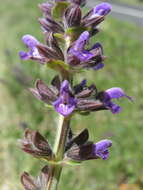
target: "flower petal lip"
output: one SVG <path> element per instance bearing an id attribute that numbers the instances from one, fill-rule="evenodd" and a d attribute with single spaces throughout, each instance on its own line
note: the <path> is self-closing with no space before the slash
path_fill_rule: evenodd
<path id="1" fill-rule="evenodd" d="M 27 34 L 28 35 L 24 35 L 22 38 L 23 43 L 29 47 L 30 48 L 32 48 L 39 44 L 39 42 L 36 38 L 31 35 Z"/>
<path id="2" fill-rule="evenodd" d="M 94 55 L 88 51 L 85 50 L 81 52 L 74 49 L 71 49 L 70 53 L 71 53 L 78 58 L 81 62 L 85 62 L 89 61 L 93 56 L 94 58 Z"/>
<path id="3" fill-rule="evenodd" d="M 55 107 L 55 110 L 61 114 L 66 117 L 67 116 L 71 114 L 74 110 L 76 106 L 77 102 L 76 98 L 72 95 L 70 88 L 70 85 L 68 81 L 66 80 L 62 82 L 60 90 L 60 94 L 57 100 L 53 102 L 53 106 Z"/>
<path id="4" fill-rule="evenodd" d="M 82 51 L 84 47 L 89 39 L 90 35 L 88 31 L 84 31 L 79 37 L 77 40 L 74 45 L 74 49 L 77 50 Z"/>
<path id="5" fill-rule="evenodd" d="M 106 160 L 108 158 L 109 154 L 108 148 L 112 146 L 112 141 L 105 139 L 106 140 L 102 140 L 100 141 L 95 144 L 94 145 L 94 153 L 95 155 L 100 157 L 104 160 Z"/>
<path id="6" fill-rule="evenodd" d="M 45 58 L 42 56 L 40 54 L 37 48 L 38 44 L 40 44 L 40 43 L 36 38 L 31 35 L 27 34 L 26 36 L 25 34 L 22 38 L 23 43 L 30 49 L 28 52 L 21 51 L 20 50 L 19 55 L 22 60 L 26 60 L 30 59 L 39 61 L 42 65 L 45 61 Z"/>
<path id="7" fill-rule="evenodd" d="M 53 104 L 57 112 L 58 112 L 65 117 L 69 115 L 74 111 L 75 107 L 75 105 L 71 105 L 70 107 L 70 105 L 66 105 L 61 102 L 63 101 L 58 100 L 53 103 Z"/>
<path id="8" fill-rule="evenodd" d="M 132 100 L 132 98 L 131 97 L 126 95 L 125 93 L 121 88 L 117 87 L 112 87 L 114 88 L 107 89 L 106 91 L 102 92 L 99 93 L 97 99 L 99 98 L 105 105 L 113 114 L 117 114 L 117 113 L 121 112 L 122 108 L 110 100 L 114 99 L 118 99 L 124 97 L 128 98 L 131 102 Z"/>
<path id="9" fill-rule="evenodd" d="M 84 49 L 84 48 L 90 37 L 90 35 L 88 31 L 86 31 L 82 33 L 70 49 L 69 52 L 71 54 L 78 58 L 81 62 L 85 62 L 88 61 L 93 57 L 95 56 L 91 53 L 91 52 Z"/>
<path id="10" fill-rule="evenodd" d="M 102 3 L 96 6 L 93 10 L 93 14 L 95 14 L 96 16 L 96 14 L 101 16 L 105 16 L 106 15 L 110 12 L 112 8 L 110 4 L 105 2 Z"/>
<path id="11" fill-rule="evenodd" d="M 19 55 L 22 60 L 27 60 L 31 58 L 31 56 L 29 52 L 27 53 L 23 51 L 21 51 L 20 50 Z"/>
<path id="12" fill-rule="evenodd" d="M 64 80 L 61 86 L 60 93 L 62 93 L 67 92 L 68 94 L 69 90 L 69 82 L 66 80 Z"/>
<path id="13" fill-rule="evenodd" d="M 106 106 L 110 109 L 113 114 L 117 114 L 121 112 L 122 110 L 122 108 L 118 105 L 114 103 L 111 101 L 110 101 L 106 103 Z"/>
<path id="14" fill-rule="evenodd" d="M 118 99 L 122 97 L 125 97 L 129 99 L 130 100 L 131 100 L 133 99 L 125 94 L 125 93 L 121 88 L 117 87 L 113 87 L 113 88 L 108 89 L 104 92 L 111 98 L 109 99 Z"/>

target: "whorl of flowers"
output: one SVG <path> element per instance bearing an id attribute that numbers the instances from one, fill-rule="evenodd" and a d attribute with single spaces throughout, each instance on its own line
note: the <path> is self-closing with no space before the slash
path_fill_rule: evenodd
<path id="1" fill-rule="evenodd" d="M 39 42 L 36 38 L 29 34 L 23 35 L 22 40 L 28 49 L 27 51 L 20 51 L 19 53 L 21 60 L 28 60 L 30 59 L 38 62 L 41 64 L 45 64 L 59 73 L 52 80 L 50 85 L 45 84 L 42 80 L 38 79 L 35 84 L 35 88 L 30 88 L 31 93 L 38 99 L 49 105 L 62 116 L 63 120 L 61 132 L 56 150 L 52 149 L 49 143 L 38 131 L 26 130 L 24 137 L 21 141 L 22 150 L 41 160 L 45 161 L 50 165 L 42 169 L 41 175 L 36 179 L 33 178 L 26 172 L 22 175 L 21 180 L 25 190 L 51 190 L 52 181 L 55 177 L 59 179 L 61 170 L 60 168 L 56 174 L 56 166 L 61 167 L 62 169 L 63 164 L 80 163 L 87 160 L 100 158 L 106 160 L 109 156 L 109 148 L 113 145 L 110 140 L 105 139 L 95 143 L 88 140 L 89 136 L 88 130 L 84 129 L 79 135 L 73 135 L 70 123 L 71 117 L 76 114 L 86 115 L 97 111 L 108 110 L 115 114 L 119 113 L 121 111 L 121 107 L 112 100 L 124 97 L 130 99 L 121 88 L 115 87 L 99 91 L 94 84 L 89 85 L 86 79 L 83 79 L 82 81 L 75 85 L 74 74 L 88 69 L 92 69 L 96 72 L 104 67 L 104 61 L 106 57 L 104 55 L 103 47 L 99 42 L 95 42 L 94 46 L 90 46 L 90 39 L 99 31 L 98 26 L 111 11 L 111 5 L 108 3 L 101 3 L 93 8 L 84 15 L 81 8 L 86 4 L 86 0 L 54 0 L 56 1 L 46 2 L 38 5 L 44 15 L 39 20 L 45 41 L 44 43 Z"/>

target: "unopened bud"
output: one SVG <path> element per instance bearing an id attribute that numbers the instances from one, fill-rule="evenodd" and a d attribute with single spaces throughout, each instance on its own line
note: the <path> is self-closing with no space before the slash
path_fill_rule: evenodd
<path id="1" fill-rule="evenodd" d="M 51 48 L 47 47 L 47 46 L 42 44 L 38 44 L 37 47 L 38 51 L 46 58 L 48 59 L 46 60 L 53 59 L 57 59 L 64 60 L 64 56 L 63 56 L 62 52 L 58 51 L 58 52 L 54 50 Z"/>
<path id="2" fill-rule="evenodd" d="M 46 41 L 47 45 L 57 52 L 62 58 L 63 56 L 63 55 L 62 51 L 59 46 L 57 41 L 53 34 L 53 32 L 47 32 L 45 33 Z"/>
<path id="3" fill-rule="evenodd" d="M 25 190 L 41 190 L 46 188 L 49 176 L 49 170 L 48 166 L 45 166 L 41 171 L 40 175 L 36 178 L 34 178 L 31 176 L 26 172 L 24 172 L 21 176 L 21 182 L 24 187 Z"/>
<path id="4" fill-rule="evenodd" d="M 53 4 L 49 2 L 44 2 L 46 3 L 39 4 L 39 7 L 42 11 L 44 15 L 44 16 L 49 17 L 51 16 L 51 12 L 53 5 Z"/>
<path id="5" fill-rule="evenodd" d="M 22 146 L 22 150 L 25 151 L 25 152 L 30 154 L 37 158 L 39 158 L 52 159 L 53 155 L 52 151 L 49 144 L 45 139 L 39 132 L 30 130 L 26 128 L 24 138 L 21 140 L 20 141 Z"/>
<path id="6" fill-rule="evenodd" d="M 79 6 L 77 5 L 72 5 L 68 7 L 65 12 L 64 17 L 65 21 L 65 25 L 68 27 L 80 26 L 81 18 L 81 10 Z"/>
<path id="7" fill-rule="evenodd" d="M 49 31 L 47 32 L 51 31 L 59 33 L 59 32 L 62 33 L 63 31 L 63 29 L 57 22 L 50 18 L 45 18 L 47 19 L 43 18 L 40 18 L 39 21 L 42 26 L 45 30 L 45 31 Z"/>

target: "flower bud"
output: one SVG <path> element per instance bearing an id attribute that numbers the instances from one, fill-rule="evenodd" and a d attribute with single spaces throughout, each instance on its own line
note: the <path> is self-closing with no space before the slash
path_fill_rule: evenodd
<path id="1" fill-rule="evenodd" d="M 47 2 L 39 4 L 39 7 L 42 11 L 45 17 L 51 17 L 51 12 L 53 5 L 53 4 L 49 2 Z"/>
<path id="2" fill-rule="evenodd" d="M 53 34 L 53 32 L 46 32 L 45 35 L 46 41 L 48 46 L 52 48 L 52 49 L 56 51 L 56 53 L 58 53 L 62 58 L 63 56 L 63 55 L 62 51 L 59 46 L 57 41 Z"/>
<path id="3" fill-rule="evenodd" d="M 22 146 L 22 150 L 25 152 L 30 154 L 37 158 L 39 158 L 48 159 L 49 160 L 53 158 L 53 154 L 51 148 L 49 144 L 45 139 L 39 132 L 30 130 L 26 128 L 24 138 L 21 140 L 20 141 Z"/>
<path id="4" fill-rule="evenodd" d="M 30 90 L 35 97 L 40 100 L 44 101 L 46 103 L 51 103 L 51 102 L 56 100 L 57 98 L 58 93 L 56 89 L 53 90 L 53 89 L 49 87 L 41 80 L 37 80 L 36 83 L 36 88 L 31 88 Z"/>
<path id="5" fill-rule="evenodd" d="M 81 18 L 81 10 L 79 6 L 77 5 L 72 5 L 68 7 L 65 12 L 64 16 L 64 20 L 65 24 L 67 27 L 71 27 L 80 26 Z"/>
<path id="6" fill-rule="evenodd" d="M 63 33 L 64 31 L 62 27 L 55 21 L 51 18 L 46 17 L 48 18 L 44 19 L 46 18 L 40 18 L 39 21 L 42 26 L 43 27 L 45 31 L 50 31 L 58 33 Z"/>
<path id="7" fill-rule="evenodd" d="M 104 19 L 104 18 L 111 10 L 111 5 L 108 3 L 102 3 L 98 5 L 91 10 L 83 17 L 82 22 L 83 20 L 83 25 L 86 27 L 91 26 L 93 25 L 94 27 L 101 23 Z"/>
<path id="8" fill-rule="evenodd" d="M 34 178 L 31 176 L 26 172 L 24 172 L 21 176 L 21 182 L 24 187 L 25 190 L 41 190 L 46 188 L 49 176 L 48 173 L 49 175 L 49 170 L 48 166 L 46 166 L 41 170 L 41 174 L 36 178 Z"/>
<path id="9" fill-rule="evenodd" d="M 64 60 L 64 58 L 63 54 L 60 50 L 58 51 L 53 50 L 55 49 L 50 48 L 45 45 L 41 44 L 39 44 L 36 46 L 38 50 L 40 53 L 41 54 L 48 60 L 52 59 L 56 59 L 57 61 L 57 59 L 62 60 Z"/>

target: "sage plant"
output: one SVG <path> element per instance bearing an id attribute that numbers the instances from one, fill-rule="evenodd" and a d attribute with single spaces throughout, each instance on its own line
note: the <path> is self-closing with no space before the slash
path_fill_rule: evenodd
<path id="1" fill-rule="evenodd" d="M 86 72 L 86 70 L 92 69 L 96 72 L 104 67 L 104 59 L 106 58 L 103 53 L 103 46 L 98 42 L 91 47 L 89 42 L 91 38 L 99 32 L 98 25 L 104 20 L 106 16 L 111 10 L 111 5 L 108 3 L 101 3 L 93 8 L 84 15 L 82 8 L 85 4 L 85 0 L 54 0 L 56 1 L 47 2 L 40 4 L 39 7 L 43 13 L 43 18 L 39 19 L 45 41 L 44 43 L 39 42 L 36 38 L 28 34 L 27 34 L 22 37 L 22 41 L 28 48 L 27 52 L 21 51 L 19 53 L 21 60 L 31 60 L 39 62 L 41 66 L 46 65 L 56 71 L 56 75 L 48 86 L 44 81 L 38 79 L 35 84 L 35 87 L 30 89 L 35 98 L 54 108 L 55 111 L 59 113 L 59 118 L 54 146 L 51 146 L 47 139 L 44 138 L 38 131 L 29 129 L 25 130 L 24 138 L 20 141 L 22 150 L 27 153 L 28 153 L 47 164 L 41 171 L 40 175 L 35 179 L 26 172 L 22 173 L 21 180 L 25 190 L 57 190 L 62 170 L 65 165 L 81 163 L 88 160 L 95 159 L 101 159 L 106 160 L 109 156 L 109 149 L 112 145 L 111 140 L 104 139 L 98 142 L 93 142 L 89 140 L 89 134 L 88 129 L 83 129 L 79 134 L 75 135 L 70 124 L 73 115 L 78 114 L 82 117 L 91 113 L 104 110 L 110 111 L 114 114 L 121 112 L 121 107 L 112 100 L 125 97 L 131 100 L 120 87 L 116 87 L 110 88 L 99 92 L 94 83 L 89 85 L 85 78 L 76 85 L 74 77 L 76 73 L 80 75 L 81 71 Z"/>

